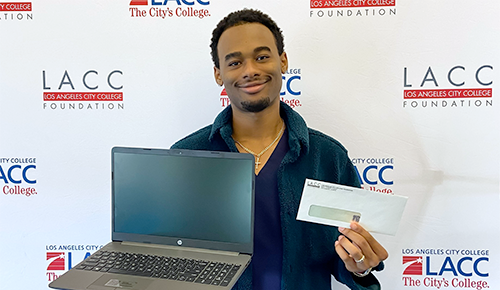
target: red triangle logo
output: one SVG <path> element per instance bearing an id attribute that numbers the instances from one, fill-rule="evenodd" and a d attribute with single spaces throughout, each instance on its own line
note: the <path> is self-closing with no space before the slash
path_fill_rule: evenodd
<path id="1" fill-rule="evenodd" d="M 224 88 L 221 93 L 220 95 L 223 96 L 227 96 L 227 93 L 225 88 Z"/>

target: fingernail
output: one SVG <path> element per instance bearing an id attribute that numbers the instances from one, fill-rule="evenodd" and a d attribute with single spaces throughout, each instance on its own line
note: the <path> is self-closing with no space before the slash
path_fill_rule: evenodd
<path id="1" fill-rule="evenodd" d="M 350 225 L 351 229 L 356 230 L 358 229 L 358 227 L 357 223 L 353 222 L 352 221 Z"/>
<path id="2" fill-rule="evenodd" d="M 346 229 L 344 227 L 338 227 L 339 232 L 342 232 Z"/>

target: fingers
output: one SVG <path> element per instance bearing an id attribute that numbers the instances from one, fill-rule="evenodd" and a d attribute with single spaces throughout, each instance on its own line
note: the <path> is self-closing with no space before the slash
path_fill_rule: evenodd
<path id="1" fill-rule="evenodd" d="M 351 224 L 351 229 L 339 228 L 339 230 L 343 235 L 339 236 L 338 242 L 336 240 L 335 247 L 336 251 L 345 264 L 347 269 L 352 272 L 359 272 L 378 265 L 382 261 L 388 258 L 388 254 L 384 247 L 367 231 L 357 223 L 353 222 Z"/>
<path id="2" fill-rule="evenodd" d="M 342 259 L 347 269 L 352 272 L 362 272 L 369 268 L 370 266 L 366 264 L 366 258 L 362 261 L 363 253 L 344 236 L 340 236 L 338 241 L 335 242 L 335 249 L 340 258 Z M 355 262 L 357 260 L 360 261 L 359 263 Z"/>
<path id="3" fill-rule="evenodd" d="M 367 231 L 360 225 L 355 222 L 350 222 L 351 229 L 339 228 L 342 234 L 349 238 L 353 243 L 359 247 L 365 256 L 369 256 L 373 259 L 377 257 L 379 261 L 378 262 L 382 261 L 388 258 L 388 254 L 384 247 Z"/>
<path id="4" fill-rule="evenodd" d="M 364 255 L 365 255 L 362 249 L 359 247 L 354 243 L 345 237 L 344 236 L 340 236 L 338 240 L 341 245 L 344 249 L 354 261 L 361 260 Z"/>
<path id="5" fill-rule="evenodd" d="M 360 225 L 359 224 L 355 222 L 351 222 L 350 227 L 351 225 L 351 231 L 353 231 L 357 233 L 363 237 L 369 245 L 370 247 L 377 256 L 383 260 L 387 259 L 388 258 L 388 254 L 384 247 L 367 231 Z"/>
<path id="6" fill-rule="evenodd" d="M 339 241 L 342 246 L 349 254 L 353 261 L 357 261 L 361 260 L 364 255 L 365 258 L 363 263 L 365 263 L 370 267 L 377 266 L 381 259 L 378 257 L 364 237 L 358 233 L 354 231 L 346 229 L 340 229 L 342 234 L 346 236 L 340 236 Z"/>

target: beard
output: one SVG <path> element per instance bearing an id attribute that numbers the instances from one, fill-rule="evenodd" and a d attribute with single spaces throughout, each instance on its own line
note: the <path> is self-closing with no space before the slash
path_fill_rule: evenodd
<path id="1" fill-rule="evenodd" d="M 271 102 L 269 97 L 266 97 L 256 101 L 245 101 L 241 102 L 241 106 L 245 111 L 255 113 L 263 111 L 265 109 L 270 106 Z"/>

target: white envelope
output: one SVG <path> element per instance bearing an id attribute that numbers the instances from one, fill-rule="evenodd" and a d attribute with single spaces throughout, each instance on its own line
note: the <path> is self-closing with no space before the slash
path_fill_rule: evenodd
<path id="1" fill-rule="evenodd" d="M 352 220 L 356 221 L 368 231 L 392 235 L 396 234 L 407 201 L 407 197 L 375 192 L 353 187 L 346 186 L 308 179 L 306 179 L 297 216 L 297 220 L 305 221 L 327 225 L 349 228 Z"/>

